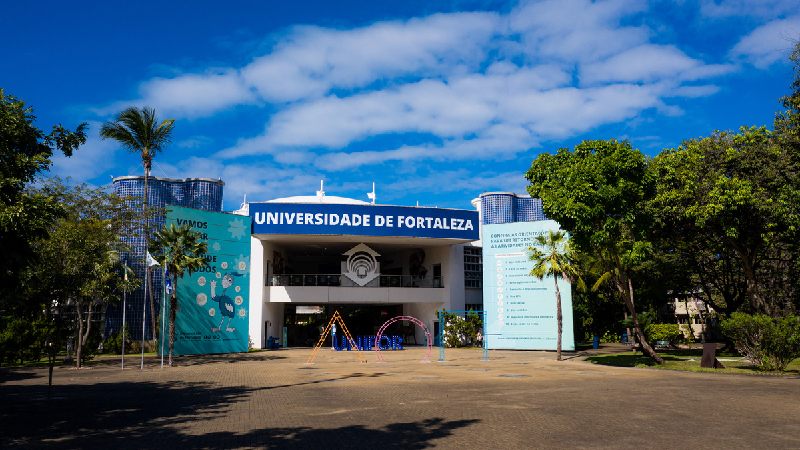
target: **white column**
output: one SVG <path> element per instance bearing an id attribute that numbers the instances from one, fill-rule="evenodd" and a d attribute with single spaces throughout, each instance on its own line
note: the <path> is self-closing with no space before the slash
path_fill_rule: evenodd
<path id="1" fill-rule="evenodd" d="M 261 349 L 265 348 L 264 325 L 264 321 L 262 320 L 264 313 L 264 287 L 265 281 L 264 254 L 262 241 L 251 236 L 250 273 L 249 298 L 249 336 L 254 348 Z"/>

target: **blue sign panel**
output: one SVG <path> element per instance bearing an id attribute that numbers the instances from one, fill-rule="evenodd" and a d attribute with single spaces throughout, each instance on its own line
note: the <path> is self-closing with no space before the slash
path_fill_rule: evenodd
<path id="1" fill-rule="evenodd" d="M 558 231 L 560 226 L 554 220 L 483 225 L 483 239 L 484 307 L 487 313 L 486 336 L 488 349 L 517 349 L 556 350 L 557 333 L 555 282 L 552 277 L 546 277 L 542 280 L 530 275 L 533 265 L 529 258 L 529 247 L 536 247 L 535 238 L 549 230 Z M 562 350 L 574 350 L 571 284 L 559 278 L 558 284 L 562 305 Z"/>
<path id="2" fill-rule="evenodd" d="M 272 203 L 249 203 L 249 213 L 252 220 L 252 234 L 342 235 L 415 237 L 428 238 L 444 238 L 468 240 L 478 240 L 478 211 L 419 207 L 386 206 L 376 205 Z"/>
<path id="3" fill-rule="evenodd" d="M 248 352 L 249 334 L 249 317 L 250 217 L 172 206 L 168 206 L 166 226 L 173 223 L 177 226 L 188 224 L 208 241 L 208 252 L 205 256 L 206 265 L 190 275 L 186 271 L 183 277 L 178 279 L 177 293 L 178 305 L 174 350 L 177 355 L 240 352 Z"/>

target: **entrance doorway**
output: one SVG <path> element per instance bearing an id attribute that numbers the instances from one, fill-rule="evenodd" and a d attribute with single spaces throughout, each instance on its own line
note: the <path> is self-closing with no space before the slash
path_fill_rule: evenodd
<path id="1" fill-rule="evenodd" d="M 384 323 L 394 317 L 403 315 L 403 304 L 380 305 L 358 304 L 340 304 L 308 305 L 286 304 L 284 308 L 284 325 L 287 329 L 287 339 L 289 347 L 315 347 L 335 311 L 338 311 L 352 336 L 363 335 L 375 335 Z M 329 334 L 324 345 L 331 346 L 332 342 Z M 337 335 L 341 335 L 341 330 L 338 330 Z"/>

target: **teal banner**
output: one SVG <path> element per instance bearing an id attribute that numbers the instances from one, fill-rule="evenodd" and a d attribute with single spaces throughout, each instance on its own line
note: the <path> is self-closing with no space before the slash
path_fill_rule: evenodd
<path id="1" fill-rule="evenodd" d="M 174 353 L 178 355 L 242 352 L 248 351 L 249 335 L 249 299 L 250 237 L 251 221 L 250 217 L 172 206 L 168 206 L 166 225 L 173 223 L 177 226 L 187 224 L 200 233 L 208 243 L 205 266 L 190 275 L 186 273 L 178 280 L 177 291 L 178 307 Z"/>
<path id="2" fill-rule="evenodd" d="M 548 220 L 542 221 L 484 225 L 482 229 L 483 244 L 484 308 L 487 313 L 486 336 L 488 349 L 511 349 L 556 350 L 557 332 L 555 282 L 551 276 L 542 280 L 530 275 L 533 265 L 529 258 L 529 248 L 537 246 L 535 242 L 536 236 L 546 234 L 548 230 L 559 231 L 558 222 Z M 575 350 L 574 342 L 571 285 L 560 278 L 558 282 L 562 305 L 562 350 Z"/>

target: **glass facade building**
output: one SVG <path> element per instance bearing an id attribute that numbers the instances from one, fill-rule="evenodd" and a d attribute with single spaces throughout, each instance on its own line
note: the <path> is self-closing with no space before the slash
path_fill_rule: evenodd
<path id="1" fill-rule="evenodd" d="M 148 205 L 157 208 L 162 208 L 171 205 L 218 212 L 222 211 L 222 204 L 224 181 L 205 178 L 190 178 L 178 180 L 150 176 L 148 180 Z M 143 286 L 135 291 L 127 293 L 125 319 L 132 340 L 141 340 L 143 319 L 145 317 L 145 339 L 153 339 L 153 333 L 151 315 L 150 294 L 146 300 Z M 117 196 L 129 198 L 128 205 L 132 208 L 139 210 L 143 209 L 144 184 L 145 176 L 126 176 L 113 179 L 113 191 Z M 141 280 L 145 280 L 146 254 L 144 234 L 140 233 L 126 242 L 132 251 L 122 256 Z M 117 304 L 108 306 L 106 313 L 106 334 L 113 333 L 121 329 L 123 316 L 122 301 Z M 157 316 L 160 312 L 163 286 L 163 274 L 161 270 L 153 270 L 151 273 L 153 302 Z M 165 216 L 161 215 L 152 219 L 149 225 L 150 233 L 163 227 L 165 222 Z"/>
<path id="2" fill-rule="evenodd" d="M 519 195 L 508 192 L 489 192 L 480 195 L 481 220 L 483 224 L 498 224 L 518 222 L 538 221 L 547 219 L 543 212 L 541 199 L 535 198 L 525 195 Z"/>

